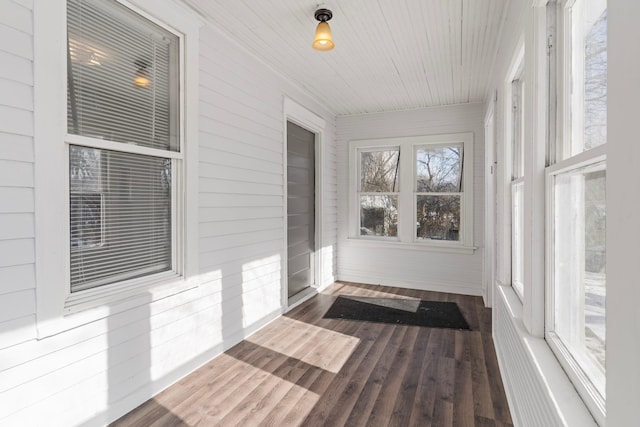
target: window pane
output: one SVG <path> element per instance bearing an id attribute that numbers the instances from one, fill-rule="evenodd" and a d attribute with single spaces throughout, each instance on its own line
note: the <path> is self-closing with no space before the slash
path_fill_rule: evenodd
<path id="1" fill-rule="evenodd" d="M 524 176 L 524 104 L 525 84 L 522 74 L 520 77 L 512 82 L 512 93 L 513 97 L 512 114 L 512 178 L 515 179 Z"/>
<path id="2" fill-rule="evenodd" d="M 86 0 L 68 0 L 68 93 L 67 103 L 68 133 L 174 151 L 178 151 L 178 94 L 179 90 L 178 71 L 178 37 L 113 1 L 98 2 Z"/>
<path id="3" fill-rule="evenodd" d="M 571 171 L 555 177 L 554 260 L 554 274 L 555 320 L 554 331 L 603 396 L 605 392 L 605 299 L 606 292 L 605 259 L 606 216 L 605 191 L 606 179 L 604 162 L 596 165 Z"/>
<path id="4" fill-rule="evenodd" d="M 585 93 L 584 106 L 585 117 L 584 130 L 584 150 L 589 149 L 606 143 L 607 125 L 607 18 L 605 9 L 598 17 L 594 23 L 586 22 L 587 32 L 584 45 L 585 65 L 585 78 L 584 89 Z"/>
<path id="5" fill-rule="evenodd" d="M 589 1 L 577 1 L 571 9 L 572 17 L 572 76 L 574 84 L 572 98 L 572 146 L 571 153 L 575 154 L 598 146 L 606 143 L 607 108 L 607 27 L 606 0 L 591 0 Z"/>
<path id="6" fill-rule="evenodd" d="M 361 160 L 360 192 L 395 192 L 399 191 L 399 149 L 394 150 L 360 152 Z"/>
<path id="7" fill-rule="evenodd" d="M 71 224 L 71 248 L 80 248 L 97 246 L 102 243 L 102 229 L 104 208 L 102 199 L 101 154 L 100 150 L 94 149 L 81 149 L 71 146 L 70 151 L 70 208 L 71 218 L 76 218 Z"/>
<path id="8" fill-rule="evenodd" d="M 417 195 L 417 232 L 416 237 L 419 239 L 426 239 L 456 241 L 460 240 L 460 203 L 461 197 L 456 195 L 437 196 L 431 195 Z"/>
<path id="9" fill-rule="evenodd" d="M 98 246 L 102 244 L 102 230 L 104 206 L 101 193 L 85 193 L 83 194 L 71 193 L 70 198 L 70 216 L 75 219 L 71 224 L 71 248 L 85 248 Z"/>
<path id="10" fill-rule="evenodd" d="M 171 184 L 171 161 L 167 159 L 73 146 L 70 146 L 70 188 L 71 268 L 71 288 L 72 292 L 172 269 Z"/>
<path id="11" fill-rule="evenodd" d="M 373 196 L 360 196 L 360 236 L 376 236 L 393 237 L 397 236 L 398 206 L 398 197 L 393 195 Z"/>
<path id="12" fill-rule="evenodd" d="M 461 192 L 462 154 L 462 146 L 448 146 L 450 147 L 428 148 L 426 147 L 418 149 L 416 154 L 417 168 L 417 192 Z"/>
<path id="13" fill-rule="evenodd" d="M 522 298 L 524 293 L 524 277 L 523 270 L 524 248 L 524 212 L 523 208 L 524 202 L 524 182 L 512 184 L 512 284 L 518 295 Z"/>

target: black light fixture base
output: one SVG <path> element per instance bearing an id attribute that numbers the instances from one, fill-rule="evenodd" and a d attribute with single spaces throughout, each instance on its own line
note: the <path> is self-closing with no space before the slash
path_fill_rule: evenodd
<path id="1" fill-rule="evenodd" d="M 321 9 L 316 10 L 314 14 L 315 19 L 321 22 L 324 22 L 329 21 L 332 17 L 332 11 L 328 9 L 321 8 Z"/>

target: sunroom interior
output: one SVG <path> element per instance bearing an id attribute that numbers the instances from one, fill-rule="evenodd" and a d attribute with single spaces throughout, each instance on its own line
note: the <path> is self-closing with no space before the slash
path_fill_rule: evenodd
<path id="1" fill-rule="evenodd" d="M 631 183 L 638 182 L 640 153 L 636 129 L 640 58 L 640 3 L 630 0 L 498 0 L 316 1 L 284 0 L 0 0 L 0 425 L 8 425 L 138 425 L 192 425 L 170 410 L 151 420 L 153 397 L 172 389 L 210 382 L 231 353 L 281 339 L 280 355 L 298 339 L 313 341 L 295 322 L 322 316 L 339 294 L 457 301 L 465 315 L 478 313 L 468 324 L 486 335 L 507 406 L 507 418 L 514 426 L 636 426 L 640 376 L 640 288 L 635 283 L 640 223 L 635 220 L 640 194 Z M 346 400 L 354 407 L 369 398 L 368 420 L 347 407 L 337 418 L 315 401 L 290 408 L 298 417 L 251 418 L 250 426 L 279 420 L 280 425 L 393 425 L 381 405 L 384 388 L 371 379 Z M 319 341 L 295 362 L 338 379 L 362 337 L 345 329 L 340 333 L 309 323 Z M 453 393 L 445 399 L 452 416 L 422 422 L 434 425 L 466 425 L 454 409 L 464 398 Z M 222 418 L 197 413 L 198 425 L 247 425 L 241 416 Z M 472 413 L 485 402 L 474 388 L 470 425 L 510 425 Z M 419 339 L 407 350 L 421 367 L 434 351 Z M 463 343 L 468 370 L 486 360 L 473 345 Z M 365 326 L 367 337 L 387 343 L 383 326 Z M 422 405 L 414 391 L 410 403 L 395 400 L 401 410 Z M 454 340 L 480 340 L 480 336 L 457 330 Z M 262 402 L 247 402 L 243 411 L 260 413 Z M 421 425 L 405 413 L 406 424 Z"/>

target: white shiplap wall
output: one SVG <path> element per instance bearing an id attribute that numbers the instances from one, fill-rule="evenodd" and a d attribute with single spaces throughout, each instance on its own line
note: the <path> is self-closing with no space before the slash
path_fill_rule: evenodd
<path id="1" fill-rule="evenodd" d="M 343 280 L 476 295 L 482 295 L 482 280 L 484 209 L 484 158 L 483 105 L 478 104 L 465 105 L 353 116 L 339 116 L 337 120 L 338 180 L 338 278 Z M 479 248 L 471 255 L 388 247 L 383 244 L 367 245 L 363 242 L 348 239 L 348 160 L 348 143 L 352 140 L 455 133 L 474 132 L 474 245 Z"/>
<path id="2" fill-rule="evenodd" d="M 0 302 L 0 349 L 35 337 L 34 207 L 33 106 L 33 33 L 30 4 L 26 2 L 16 2 L 2 1 L 0 5 L 0 81 Z"/>
<path id="3" fill-rule="evenodd" d="M 0 425 L 103 425 L 117 418 L 281 313 L 281 264 L 284 232 L 283 149 L 283 100 L 286 95 L 323 117 L 327 124 L 323 154 L 325 161 L 323 240 L 325 258 L 323 284 L 332 282 L 334 274 L 336 232 L 335 119 L 314 101 L 213 28 L 203 27 L 200 38 L 199 161 L 199 249 L 200 287 L 150 303 L 151 296 L 139 296 L 136 307 L 48 338 L 36 340 L 34 253 L 34 158 L 32 90 L 32 2 L 0 0 L 0 179 Z"/>

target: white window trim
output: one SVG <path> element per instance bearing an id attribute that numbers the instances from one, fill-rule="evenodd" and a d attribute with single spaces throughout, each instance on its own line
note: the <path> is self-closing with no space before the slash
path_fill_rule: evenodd
<path id="1" fill-rule="evenodd" d="M 476 248 L 473 244 L 473 216 L 474 178 L 473 171 L 474 161 L 473 132 L 393 138 L 354 140 L 349 142 L 349 207 L 348 220 L 350 241 L 358 244 L 371 246 L 398 247 L 417 250 L 472 254 Z M 416 194 L 414 181 L 416 172 L 415 157 L 416 147 L 428 145 L 446 145 L 453 143 L 462 143 L 464 164 L 463 177 L 463 193 L 461 199 L 461 233 L 462 237 L 460 241 L 441 241 L 419 240 L 415 237 Z M 359 236 L 359 202 L 358 193 L 359 171 L 359 152 L 365 149 L 379 149 L 400 146 L 400 187 L 398 205 L 398 237 Z"/>
<path id="2" fill-rule="evenodd" d="M 176 196 L 174 209 L 177 232 L 174 254 L 177 270 L 75 293 L 71 296 L 69 283 L 68 168 L 67 144 L 77 141 L 96 148 L 109 149 L 110 142 L 73 135 L 66 135 L 66 75 L 67 71 L 66 50 L 66 0 L 50 0 L 34 3 L 34 131 L 35 153 L 36 308 L 38 337 L 44 338 L 132 307 L 175 294 L 198 286 L 198 214 L 197 210 L 198 188 L 198 45 L 200 20 L 185 8 L 167 0 L 153 0 L 117 1 L 148 19 L 174 33 L 179 33 L 181 45 L 180 64 L 181 73 L 180 92 L 181 152 L 172 154 L 163 151 L 140 147 L 132 148 L 131 152 L 160 155 L 182 162 L 173 184 Z"/>

